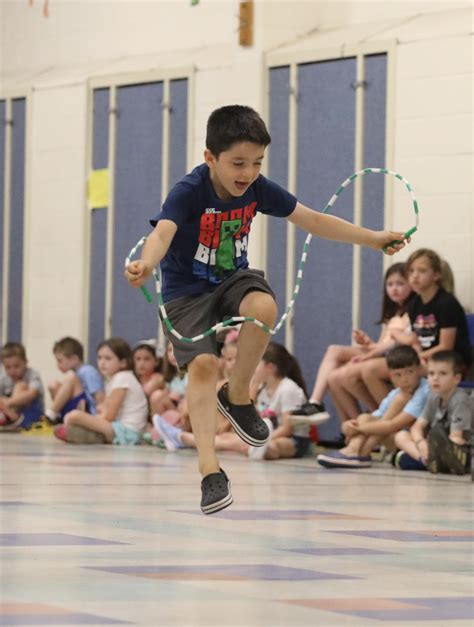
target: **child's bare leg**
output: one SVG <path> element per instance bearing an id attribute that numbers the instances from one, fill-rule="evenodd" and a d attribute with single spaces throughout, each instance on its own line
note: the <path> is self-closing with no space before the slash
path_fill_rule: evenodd
<path id="1" fill-rule="evenodd" d="M 229 402 L 244 405 L 250 403 L 249 390 L 250 382 L 256 368 L 264 353 L 270 338 L 268 334 L 252 323 L 244 323 L 238 337 L 238 352 L 235 366 L 229 381 Z M 271 327 L 274 326 L 277 314 L 277 307 L 272 297 L 268 293 L 254 291 L 247 294 L 240 303 L 239 314 L 243 316 L 254 317 Z"/>
<path id="2" fill-rule="evenodd" d="M 354 420 L 360 415 L 360 408 L 356 400 L 352 395 L 348 393 L 343 384 L 345 375 L 345 367 L 341 367 L 331 373 L 328 380 L 332 398 L 336 406 L 339 417 L 342 422 L 346 420 Z"/>
<path id="3" fill-rule="evenodd" d="M 77 375 L 73 372 L 67 372 L 63 382 L 55 390 L 51 407 L 52 411 L 58 413 L 70 399 L 82 393 L 83 389 L 80 381 Z"/>
<path id="4" fill-rule="evenodd" d="M 112 443 L 115 436 L 111 422 L 99 416 L 95 416 L 81 410 L 74 410 L 67 413 L 64 419 L 64 423 L 66 426 L 71 425 L 77 425 L 96 432 L 103 434 L 108 443 Z"/>
<path id="5" fill-rule="evenodd" d="M 392 388 L 389 382 L 389 372 L 387 367 L 385 358 L 375 358 L 361 363 L 361 376 L 366 387 L 372 396 L 379 405 Z"/>
<path id="6" fill-rule="evenodd" d="M 378 446 L 383 438 L 383 436 L 374 436 L 373 435 L 366 437 L 365 441 L 362 445 L 360 449 L 360 456 L 369 456 L 374 449 Z"/>
<path id="7" fill-rule="evenodd" d="M 374 398 L 364 383 L 361 376 L 361 364 L 348 364 L 345 369 L 345 375 L 341 382 L 344 389 L 353 397 L 364 404 L 369 411 L 374 411 L 379 405 Z"/>
<path id="8" fill-rule="evenodd" d="M 296 452 L 296 448 L 294 442 L 291 438 L 283 437 L 279 437 L 275 439 L 272 439 L 268 445 L 264 459 L 271 460 L 283 458 L 293 458 Z"/>
<path id="9" fill-rule="evenodd" d="M 354 436 L 350 437 L 346 447 L 340 450 L 342 453 L 348 455 L 362 455 L 361 451 L 365 446 L 366 441 L 371 437 L 361 433 L 357 432 Z M 376 420 L 376 418 L 371 414 L 367 413 L 363 413 L 358 416 L 357 423 L 362 424 Z"/>
<path id="10" fill-rule="evenodd" d="M 396 447 L 402 450 L 415 460 L 419 460 L 420 454 L 409 431 L 400 431 L 396 433 L 394 439 Z"/>
<path id="11" fill-rule="evenodd" d="M 48 385 L 48 390 L 53 401 L 58 390 L 61 386 L 61 384 L 59 381 L 55 381 Z"/>
<path id="12" fill-rule="evenodd" d="M 215 392 L 218 374 L 218 360 L 215 355 L 207 354 L 201 354 L 194 358 L 188 365 L 189 380 L 187 390 L 187 399 L 190 418 L 199 459 L 199 471 L 203 476 L 220 471 L 219 463 L 215 450 L 215 445 L 217 401 Z"/>
<path id="13" fill-rule="evenodd" d="M 320 364 L 311 397 L 318 402 L 322 402 L 323 398 L 327 391 L 328 387 L 328 378 L 331 372 L 348 362 L 355 356 L 361 354 L 361 349 L 355 346 L 330 345 L 326 351 L 324 356 Z"/>

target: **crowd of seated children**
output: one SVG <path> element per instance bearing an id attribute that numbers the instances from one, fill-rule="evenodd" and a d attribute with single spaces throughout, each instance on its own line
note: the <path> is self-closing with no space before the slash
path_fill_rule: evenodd
<path id="1" fill-rule="evenodd" d="M 320 465 L 330 468 L 365 468 L 371 466 L 371 451 L 383 444 L 388 450 L 393 450 L 394 446 L 393 438 L 396 433 L 402 429 L 410 427 L 421 414 L 425 405 L 429 389 L 428 382 L 422 375 L 422 369 L 418 353 L 411 346 L 398 346 L 391 349 L 387 354 L 386 359 L 390 377 L 394 388 L 382 401 L 377 409 L 370 413 L 363 413 L 355 419 L 344 422 L 342 427 L 346 440 L 346 446 L 342 449 L 318 454 L 317 459 Z"/>
<path id="2" fill-rule="evenodd" d="M 446 350 L 455 350 L 462 358 L 465 371 L 469 367 L 471 356 L 465 312 L 453 293 L 454 287 L 454 279 L 448 264 L 440 258 L 438 254 L 429 249 L 418 249 L 412 253 L 406 262 L 408 280 L 414 296 L 409 300 L 407 309 L 409 318 L 409 333 L 396 333 L 396 343 L 412 346 L 419 354 L 425 371 L 428 358 L 437 351 Z M 359 401 L 366 402 L 357 392 L 357 385 L 362 384 L 376 396 L 386 389 L 388 384 L 388 370 L 383 360 L 373 360 L 362 367 L 359 380 L 354 386 L 350 379 L 342 383 L 346 393 L 354 395 Z"/>
<path id="3" fill-rule="evenodd" d="M 444 473 L 461 475 L 470 471 L 470 442 L 473 426 L 474 413 L 471 400 L 465 390 L 458 387 L 462 374 L 463 364 L 459 355 L 453 351 L 439 351 L 432 354 L 428 361 L 427 367 L 430 390 L 426 404 L 421 414 L 409 430 L 399 431 L 395 436 L 395 444 L 399 451 L 393 457 L 394 466 L 403 470 L 428 470 L 433 473 Z"/>
<path id="4" fill-rule="evenodd" d="M 97 352 L 98 369 L 106 381 L 105 390 L 105 400 L 98 407 L 95 415 L 82 409 L 75 409 L 67 413 L 64 418 L 64 423 L 56 426 L 54 433 L 60 439 L 70 443 L 99 443 L 130 445 L 139 444 L 146 426 L 148 417 L 148 403 L 144 390 L 133 371 L 133 357 L 131 348 L 126 341 L 121 338 L 111 338 L 100 343 Z"/>
<path id="5" fill-rule="evenodd" d="M 381 314 L 379 321 L 381 328 L 380 336 L 375 342 L 365 332 L 356 328 L 353 332 L 353 346 L 329 345 L 320 364 L 310 400 L 292 413 L 300 418 L 307 417 L 308 422 L 319 424 L 328 419 L 329 415 L 325 410 L 323 399 L 329 388 L 341 422 L 356 418 L 361 412 L 358 400 L 362 402 L 369 411 L 375 410 L 391 387 L 384 382 L 381 386 L 365 386 L 363 379 L 363 373 L 377 367 L 382 363 L 385 368 L 384 354 L 397 343 L 400 335 L 408 332 L 410 324 L 407 309 L 412 293 L 406 274 L 406 267 L 404 263 L 395 263 L 387 269 L 384 279 Z"/>
<path id="6" fill-rule="evenodd" d="M 238 452 L 254 460 L 269 460 L 301 457 L 308 453 L 310 445 L 309 424 L 296 424 L 290 420 L 290 412 L 305 401 L 306 397 L 305 385 L 298 362 L 281 344 L 270 342 L 257 368 L 252 383 L 251 397 L 256 398 L 256 406 L 262 418 L 268 425 L 271 435 L 269 441 L 262 447 L 249 446 L 232 430 L 217 434 L 215 440 L 216 450 L 225 450 Z M 182 433 L 179 438 L 186 446 L 195 447 L 193 433 Z"/>

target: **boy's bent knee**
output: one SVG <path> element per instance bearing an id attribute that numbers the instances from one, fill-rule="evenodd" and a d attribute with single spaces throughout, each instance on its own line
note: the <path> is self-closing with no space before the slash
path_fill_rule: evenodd
<path id="1" fill-rule="evenodd" d="M 264 292 L 255 291 L 247 294 L 242 300 L 239 308 L 239 312 L 241 316 L 253 317 L 271 326 L 275 323 L 278 311 L 276 303 L 274 299 L 271 295 Z"/>
<path id="2" fill-rule="evenodd" d="M 193 378 L 200 378 L 204 379 L 216 376 L 218 372 L 219 364 L 217 356 L 210 354 L 200 354 L 193 359 L 188 365 L 188 371 Z"/>

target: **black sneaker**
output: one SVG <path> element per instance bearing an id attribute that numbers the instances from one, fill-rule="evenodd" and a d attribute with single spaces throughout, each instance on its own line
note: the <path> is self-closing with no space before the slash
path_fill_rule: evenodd
<path id="1" fill-rule="evenodd" d="M 293 423 L 298 422 L 316 425 L 324 423 L 330 419 L 330 414 L 326 411 L 323 403 L 306 402 L 297 409 L 290 412 L 289 420 Z"/>
<path id="2" fill-rule="evenodd" d="M 433 473 L 446 472 L 456 475 L 463 475 L 468 472 L 469 462 L 469 452 L 468 447 L 458 445 L 451 441 L 442 427 L 437 426 L 430 430 L 428 437 L 428 449 L 429 453 L 427 466 L 429 471 Z"/>
<path id="3" fill-rule="evenodd" d="M 220 472 L 209 474 L 202 479 L 201 486 L 202 495 L 201 504 L 201 509 L 204 514 L 213 514 L 227 507 L 232 504 L 233 500 L 231 492 L 231 483 L 224 471 L 220 468 Z"/>
<path id="4" fill-rule="evenodd" d="M 224 384 L 219 390 L 217 394 L 217 402 L 218 408 L 221 413 L 232 425 L 234 429 L 243 441 L 252 446 L 264 446 L 270 438 L 270 433 L 267 425 L 259 415 L 253 403 L 242 405 L 235 405 L 229 402 L 228 397 L 228 384 Z"/>

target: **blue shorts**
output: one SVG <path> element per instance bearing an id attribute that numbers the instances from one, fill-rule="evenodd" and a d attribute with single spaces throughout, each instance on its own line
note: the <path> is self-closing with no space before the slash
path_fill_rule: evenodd
<path id="1" fill-rule="evenodd" d="M 112 444 L 123 445 L 137 445 L 141 443 L 142 438 L 142 434 L 126 426 L 120 421 L 112 421 L 112 426 L 115 436 Z"/>
<path id="2" fill-rule="evenodd" d="M 84 400 L 85 404 L 84 407 L 84 411 L 88 411 L 88 406 L 86 394 L 83 392 L 74 397 L 68 400 L 60 411 L 61 421 L 63 421 L 65 416 L 67 413 L 76 409 L 81 401 Z"/>
<path id="3" fill-rule="evenodd" d="M 37 400 L 27 406 L 22 408 L 21 412 L 23 417 L 23 420 L 20 426 L 25 429 L 29 429 L 33 423 L 39 422 L 44 412 L 43 404 L 38 400 Z"/>

